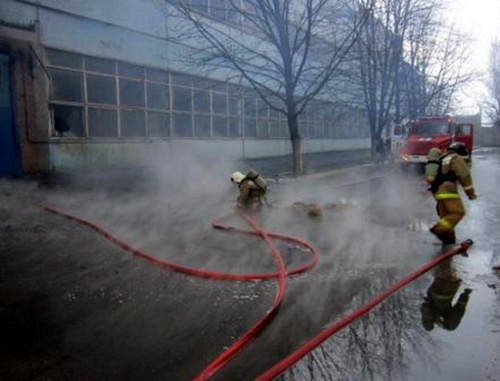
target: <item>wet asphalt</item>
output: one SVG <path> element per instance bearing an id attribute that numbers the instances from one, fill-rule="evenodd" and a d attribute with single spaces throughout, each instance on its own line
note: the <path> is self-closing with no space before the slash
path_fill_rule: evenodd
<path id="1" fill-rule="evenodd" d="M 277 287 L 274 281 L 235 282 L 206 280 L 166 271 L 136 258 L 84 226 L 44 212 L 37 205 L 48 204 L 97 223 L 130 244 L 154 256 L 186 266 L 230 273 L 267 272 L 275 270 L 272 258 L 260 240 L 212 230 L 211 219 L 229 214 L 236 190 L 226 187 L 182 186 L 173 181 L 151 191 L 103 191 L 98 187 L 90 189 L 46 188 L 31 182 L 2 182 L 0 236 L 0 366 L 3 380 L 190 380 L 270 309 Z M 424 263 L 436 257 L 443 249 L 424 228 L 436 219 L 434 202 L 427 192 L 420 175 L 394 166 L 367 165 L 273 184 L 270 199 L 274 207 L 263 211 L 258 223 L 273 231 L 308 239 L 320 252 L 320 261 L 312 271 L 288 279 L 286 296 L 277 316 L 262 334 L 213 378 L 219 380 L 251 380 L 332 323 L 360 306 Z M 428 273 L 391 297 L 369 314 L 332 337 L 281 376 L 283 380 L 497 380 L 500 373 L 500 273 L 493 269 L 500 264 L 500 211 L 497 193 L 500 180 L 500 149 L 481 149 L 476 152 L 471 170 L 480 198 L 465 202 L 468 214 L 458 227 L 459 240 L 470 238 L 476 241 L 466 257 L 460 256 Z M 307 254 L 291 245 L 278 244 L 288 266 L 304 263 Z M 301 207 L 292 205 L 298 201 L 323 205 L 323 218 L 311 220 Z M 240 226 L 243 222 L 233 219 L 227 222 Z"/>

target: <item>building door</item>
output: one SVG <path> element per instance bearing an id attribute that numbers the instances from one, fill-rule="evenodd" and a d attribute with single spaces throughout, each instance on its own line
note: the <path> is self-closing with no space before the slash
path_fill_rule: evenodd
<path id="1" fill-rule="evenodd" d="M 5 55 L 0 55 L 0 176 L 11 175 L 17 175 L 20 171 L 20 153 L 14 121 L 13 103 L 11 97 L 11 84 L 9 70 L 9 57 Z"/>

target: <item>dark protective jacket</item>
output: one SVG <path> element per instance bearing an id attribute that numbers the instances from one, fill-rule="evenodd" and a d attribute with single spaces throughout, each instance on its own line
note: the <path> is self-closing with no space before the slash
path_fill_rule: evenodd
<path id="1" fill-rule="evenodd" d="M 457 186 L 457 181 L 461 184 L 464 190 L 469 197 L 473 196 L 475 194 L 469 169 L 464 159 L 459 155 L 453 151 L 446 151 L 440 158 L 440 163 L 437 176 L 431 186 L 431 190 L 437 199 L 459 198 Z"/>
<path id="2" fill-rule="evenodd" d="M 237 204 L 240 206 L 244 206 L 257 205 L 261 203 L 265 198 L 266 192 L 251 180 L 245 177 L 239 185 L 240 194 L 237 200 Z"/>

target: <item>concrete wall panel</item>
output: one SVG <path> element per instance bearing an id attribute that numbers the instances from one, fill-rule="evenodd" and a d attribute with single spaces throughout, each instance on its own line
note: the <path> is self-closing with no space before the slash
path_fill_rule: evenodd
<path id="1" fill-rule="evenodd" d="M 28 24 L 32 23 L 36 21 L 36 11 L 35 7 L 25 4 L 20 3 L 13 0 L 0 0 L 0 20 L 5 21 L 10 23 L 23 24 Z"/>

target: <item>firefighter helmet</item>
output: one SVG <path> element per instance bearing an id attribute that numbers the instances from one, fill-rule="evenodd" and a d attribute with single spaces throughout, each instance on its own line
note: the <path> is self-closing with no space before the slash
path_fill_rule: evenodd
<path id="1" fill-rule="evenodd" d="M 234 183 L 240 184 L 244 177 L 244 176 L 241 172 L 235 171 L 231 176 L 231 182 L 236 182 Z"/>
<path id="2" fill-rule="evenodd" d="M 448 147 L 448 150 L 451 150 L 455 152 L 461 156 L 468 156 L 469 154 L 466 147 L 463 143 L 455 141 L 456 142 L 452 142 Z"/>

